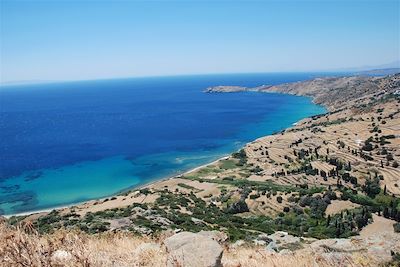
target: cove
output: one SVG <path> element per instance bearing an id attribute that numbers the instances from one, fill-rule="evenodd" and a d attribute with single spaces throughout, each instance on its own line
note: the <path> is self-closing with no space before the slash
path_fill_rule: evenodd
<path id="1" fill-rule="evenodd" d="M 304 80 L 323 75 L 319 73 L 277 73 L 273 74 L 241 74 L 162 77 L 104 80 L 12 86 L 3 86 L 0 91 L 0 214 L 10 214 L 52 208 L 107 196 L 160 179 L 178 174 L 229 154 L 256 138 L 279 131 L 306 117 L 326 112 L 323 107 L 313 104 L 310 98 L 272 93 L 259 93 L 253 92 L 210 94 L 202 92 L 209 86 L 222 85 L 256 86 L 264 84 L 276 84 Z"/>

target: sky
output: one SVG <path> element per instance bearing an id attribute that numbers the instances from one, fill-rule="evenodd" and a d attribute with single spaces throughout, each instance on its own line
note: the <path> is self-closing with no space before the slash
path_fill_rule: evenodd
<path id="1" fill-rule="evenodd" d="M 400 57 L 400 1 L 379 0 L 333 1 L 326 0 L 314 1 L 201 1 L 92 1 L 71 1 L 0 0 L 0 82 L 43 81 L 101 79 L 125 77 L 175 75 L 186 74 L 311 71 L 322 71 L 364 66 L 373 66 L 398 61 Z"/>

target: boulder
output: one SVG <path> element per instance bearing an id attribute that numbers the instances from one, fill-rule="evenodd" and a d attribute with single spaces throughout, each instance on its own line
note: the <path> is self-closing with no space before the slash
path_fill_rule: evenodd
<path id="1" fill-rule="evenodd" d="M 132 223 L 130 219 L 128 218 L 118 218 L 120 219 L 116 219 L 108 220 L 106 221 L 110 223 L 110 230 L 119 229 L 123 229 L 128 227 L 131 226 Z"/>
<path id="2" fill-rule="evenodd" d="M 164 241 L 168 254 L 167 266 L 180 266 L 203 267 L 220 267 L 223 250 L 221 246 L 217 241 L 206 235 L 187 232 L 181 232 L 168 238 Z"/>
<path id="3" fill-rule="evenodd" d="M 208 237 L 216 241 L 221 244 L 221 243 L 225 242 L 228 238 L 227 234 L 215 230 L 211 231 L 205 231 L 203 230 L 198 233 L 199 234 Z"/>

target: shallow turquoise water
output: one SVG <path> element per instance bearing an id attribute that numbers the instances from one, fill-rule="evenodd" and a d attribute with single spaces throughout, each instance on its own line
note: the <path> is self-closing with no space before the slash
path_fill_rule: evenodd
<path id="1" fill-rule="evenodd" d="M 278 94 L 258 93 L 207 94 L 202 92 L 205 87 L 223 84 L 253 86 L 286 82 L 310 78 L 318 74 L 256 74 L 250 75 L 185 76 L 179 77 L 118 80 L 28 86 L 7 88 L 1 91 L 0 144 L 0 208 L 2 213 L 8 214 L 54 207 L 106 196 L 165 177 L 174 175 L 214 160 L 238 149 L 246 143 L 260 137 L 283 129 L 305 117 L 325 112 L 325 108 L 313 104 L 309 98 Z"/>

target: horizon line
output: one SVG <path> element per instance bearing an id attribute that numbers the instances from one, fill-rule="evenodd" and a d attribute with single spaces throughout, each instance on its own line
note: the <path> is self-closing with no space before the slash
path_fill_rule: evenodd
<path id="1" fill-rule="evenodd" d="M 121 76 L 101 78 L 76 79 L 58 80 L 27 80 L 0 82 L 0 86 L 10 87 L 14 86 L 31 85 L 51 84 L 64 83 L 84 82 L 99 81 L 119 80 L 130 79 L 135 79 L 158 78 L 178 77 L 185 76 L 200 76 L 223 75 L 259 74 L 288 73 L 322 73 L 320 74 L 328 73 L 340 73 L 347 74 L 356 72 L 358 71 L 342 70 L 327 70 L 323 71 L 321 70 L 319 71 L 276 71 L 254 72 L 229 72 L 207 73 L 178 74 L 153 75 L 135 76 Z"/>

